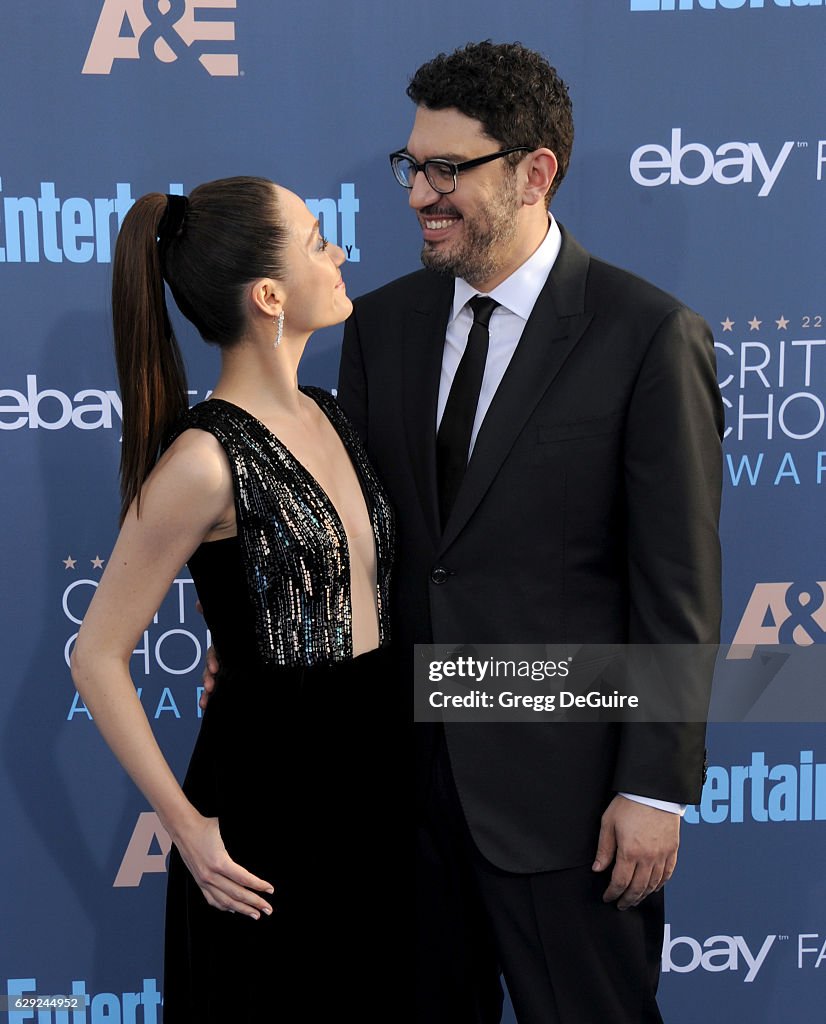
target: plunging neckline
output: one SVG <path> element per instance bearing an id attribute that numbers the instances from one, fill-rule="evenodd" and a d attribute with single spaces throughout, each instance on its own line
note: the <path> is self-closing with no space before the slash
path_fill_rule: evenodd
<path id="1" fill-rule="evenodd" d="M 348 564 L 350 564 L 350 539 L 339 511 L 326 490 L 318 480 L 292 451 L 264 422 L 242 407 L 228 400 L 220 398 L 210 398 L 205 401 L 220 403 L 240 412 L 259 426 L 273 440 L 315 489 L 333 515 L 344 537 L 347 549 Z M 353 459 L 338 430 L 324 407 L 305 387 L 299 386 L 299 391 L 314 402 L 332 428 L 340 444 L 354 471 L 372 532 L 375 534 L 375 528 L 372 504 L 365 490 L 364 482 L 360 468 Z M 374 534 L 373 541 L 374 561 L 378 556 Z"/>
<path id="2" fill-rule="evenodd" d="M 261 428 L 285 455 L 294 469 L 302 476 L 315 491 L 322 504 L 326 507 L 337 525 L 338 531 L 342 538 L 347 561 L 349 581 L 348 596 L 351 625 L 350 634 L 350 653 L 352 658 L 354 645 L 353 620 L 353 573 L 350 538 L 338 509 L 326 490 L 319 481 L 283 441 L 264 422 L 242 407 L 228 400 L 220 398 L 208 398 L 207 403 L 215 402 L 238 412 Z M 354 471 L 364 505 L 372 538 L 373 568 L 373 593 L 377 635 L 381 640 L 380 608 L 381 596 L 379 566 L 378 561 L 379 555 L 376 539 L 376 525 L 373 506 L 365 487 L 365 482 L 359 465 L 353 458 L 338 429 L 322 403 L 306 388 L 299 386 L 299 390 L 314 402 L 330 425 Z M 240 538 L 237 532 L 233 537 L 220 538 L 212 543 Z"/>

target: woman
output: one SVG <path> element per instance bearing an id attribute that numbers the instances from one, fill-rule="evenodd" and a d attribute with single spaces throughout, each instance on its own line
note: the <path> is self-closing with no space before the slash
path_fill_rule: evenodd
<path id="1" fill-rule="evenodd" d="M 174 843 L 169 866 L 164 994 L 165 1022 L 323 1021 L 339 1014 L 350 990 L 364 1020 L 386 1019 L 395 966 L 404 960 L 390 933 L 400 881 L 399 840 L 398 710 L 387 665 L 387 613 L 392 524 L 390 508 L 350 426 L 328 393 L 297 385 L 297 366 L 312 330 L 343 321 L 352 309 L 339 271 L 345 254 L 322 237 L 313 215 L 296 195 L 262 178 L 231 178 L 199 186 L 189 198 L 151 194 L 137 201 L 124 220 L 113 264 L 113 322 L 123 408 L 121 532 L 79 634 L 71 662 L 76 686 L 113 751 L 156 811 Z M 157 746 L 129 675 L 130 655 L 183 562 L 187 560 L 222 664 L 221 677 L 209 703 L 182 789 Z M 181 311 L 221 353 L 221 374 L 210 399 L 189 411 L 182 361 L 165 309 L 164 280 Z M 368 941 L 353 937 L 356 920 L 368 929 Z"/>

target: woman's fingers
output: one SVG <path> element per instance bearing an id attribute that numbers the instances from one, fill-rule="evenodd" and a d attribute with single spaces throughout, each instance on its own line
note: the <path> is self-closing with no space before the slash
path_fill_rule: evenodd
<path id="1" fill-rule="evenodd" d="M 256 918 L 262 913 L 269 915 L 273 912 L 270 903 L 260 896 L 258 892 L 274 893 L 272 885 L 252 874 L 226 856 L 225 864 L 211 871 L 209 876 L 200 884 L 206 895 L 207 888 L 213 895 L 218 906 L 222 909 L 245 913 Z"/>
<path id="2" fill-rule="evenodd" d="M 243 914 L 257 921 L 261 915 L 270 916 L 273 912 L 270 904 L 242 886 L 238 886 L 225 878 L 208 883 L 204 883 L 200 886 L 209 904 L 218 909 Z"/>
<path id="3" fill-rule="evenodd" d="M 259 893 L 273 894 L 274 890 L 272 884 L 248 871 L 232 859 L 227 852 L 220 834 L 218 818 L 202 818 L 195 835 L 189 835 L 186 841 L 178 841 L 178 848 L 185 863 L 210 905 L 219 909 L 239 913 L 258 919 L 262 913 L 268 916 L 272 913 L 272 907 Z"/>

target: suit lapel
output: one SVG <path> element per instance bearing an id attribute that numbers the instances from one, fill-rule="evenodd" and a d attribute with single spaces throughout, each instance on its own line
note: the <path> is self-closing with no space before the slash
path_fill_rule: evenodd
<path id="1" fill-rule="evenodd" d="M 435 448 L 436 431 L 435 427 L 442 359 L 446 329 L 453 297 L 453 279 L 427 275 L 427 286 L 421 289 L 418 297 L 407 312 L 404 322 L 402 371 L 403 375 L 404 415 L 409 457 L 419 494 L 421 506 L 435 542 L 440 535 Z"/>
<path id="2" fill-rule="evenodd" d="M 563 229 L 563 244 L 549 278 L 538 298 L 518 345 L 480 429 L 468 467 L 440 544 L 443 550 L 454 540 L 478 506 L 506 458 L 519 434 L 590 322 L 593 314 L 585 310 L 585 289 L 589 256 Z"/>

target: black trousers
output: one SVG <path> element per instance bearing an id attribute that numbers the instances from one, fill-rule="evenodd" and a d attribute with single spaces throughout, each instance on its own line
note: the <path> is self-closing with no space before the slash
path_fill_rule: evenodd
<path id="1" fill-rule="evenodd" d="M 430 744 L 429 773 L 421 771 L 417 855 L 417 1024 L 499 1024 L 503 1000 L 499 974 L 505 977 L 519 1024 L 663 1024 L 655 999 L 663 936 L 663 892 L 651 895 L 638 907 L 623 911 L 601 901 L 611 872 L 593 873 L 590 864 L 536 874 L 514 874 L 498 869 L 479 853 L 468 830 L 453 779 L 443 733 L 440 728 Z"/>

